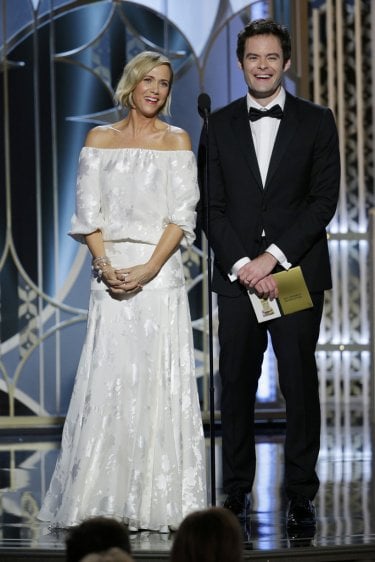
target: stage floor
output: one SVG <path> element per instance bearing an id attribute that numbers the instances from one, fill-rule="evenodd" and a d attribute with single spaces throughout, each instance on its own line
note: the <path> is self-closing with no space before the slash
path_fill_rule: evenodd
<path id="1" fill-rule="evenodd" d="M 317 527 L 314 536 L 287 535 L 285 524 L 286 501 L 283 492 L 283 430 L 259 427 L 257 440 L 258 468 L 253 492 L 251 522 L 244 534 L 245 557 L 254 560 L 315 560 L 327 561 L 350 560 L 375 561 L 375 501 L 373 471 L 373 437 L 367 417 L 348 409 L 335 411 L 322 427 L 322 445 L 318 468 L 321 485 L 315 501 L 317 512 Z M 0 433 L 0 509 L 0 562 L 20 560 L 63 560 L 65 532 L 50 531 L 47 525 L 38 522 L 37 514 L 50 479 L 59 449 L 60 432 L 33 432 Z M 149 532 L 131 534 L 134 559 L 151 560 L 168 560 L 174 534 L 165 535 Z M 221 488 L 221 443 L 219 434 L 215 440 L 216 490 L 216 504 L 220 505 L 223 500 Z M 208 479 L 211 454 L 209 438 L 207 438 Z"/>

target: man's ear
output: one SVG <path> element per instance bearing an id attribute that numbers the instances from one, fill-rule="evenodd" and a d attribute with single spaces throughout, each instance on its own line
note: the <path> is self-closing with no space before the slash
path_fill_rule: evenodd
<path id="1" fill-rule="evenodd" d="M 237 59 L 237 64 L 239 69 L 242 70 L 243 70 L 243 66 L 241 62 L 238 60 Z"/>
<path id="2" fill-rule="evenodd" d="M 285 62 L 283 70 L 284 70 L 285 73 L 288 69 L 289 71 L 289 69 L 291 65 L 291 59 L 287 59 L 289 60 Z"/>

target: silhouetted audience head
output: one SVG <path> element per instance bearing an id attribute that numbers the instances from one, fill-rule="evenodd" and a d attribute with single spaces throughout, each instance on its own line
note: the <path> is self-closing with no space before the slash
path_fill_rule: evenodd
<path id="1" fill-rule="evenodd" d="M 240 525 L 236 517 L 227 509 L 220 507 L 213 507 L 207 509 L 191 513 L 182 522 L 175 536 L 171 552 L 171 562 L 241 562 L 243 559 L 243 538 Z"/>
<path id="2" fill-rule="evenodd" d="M 86 520 L 77 526 L 70 529 L 66 541 L 66 562 L 80 562 L 82 558 L 91 553 L 101 553 L 112 548 L 118 548 L 129 554 L 131 553 L 128 531 L 125 525 L 112 518 L 102 517 L 94 517 Z"/>
<path id="3" fill-rule="evenodd" d="M 89 554 L 83 558 L 82 558 L 80 562 L 134 562 L 133 558 L 127 553 L 120 549 L 116 548 L 113 548 L 99 554 L 93 553 L 94 554 Z"/>

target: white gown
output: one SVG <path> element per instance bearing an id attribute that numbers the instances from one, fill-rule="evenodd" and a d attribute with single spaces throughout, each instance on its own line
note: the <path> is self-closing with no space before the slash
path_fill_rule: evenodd
<path id="1" fill-rule="evenodd" d="M 196 384 L 191 322 L 180 251 L 176 251 L 157 276 L 141 292 L 118 301 L 110 297 L 104 284 L 92 279 L 87 331 L 62 438 L 61 450 L 51 482 L 38 517 L 56 527 L 70 527 L 91 516 L 104 515 L 113 517 L 134 527 L 155 530 L 165 526 L 177 527 L 188 513 L 206 506 L 206 484 L 204 439 Z M 195 157 L 191 151 L 161 151 L 141 149 L 101 149 L 84 147 L 81 152 L 77 184 L 76 213 L 73 217 L 71 235 L 82 242 L 82 236 L 99 228 L 102 232 L 107 254 L 116 268 L 144 263 L 152 253 L 166 226 L 173 222 L 183 229 L 185 243 L 194 241 L 195 208 L 198 197 Z"/>

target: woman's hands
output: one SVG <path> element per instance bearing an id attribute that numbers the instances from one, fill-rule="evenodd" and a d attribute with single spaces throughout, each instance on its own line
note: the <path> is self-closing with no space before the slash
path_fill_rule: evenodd
<path id="1" fill-rule="evenodd" d="M 100 278 L 108 288 L 112 297 L 115 294 L 120 294 L 124 292 L 122 288 L 123 281 L 117 277 L 115 269 L 110 265 L 102 270 Z"/>
<path id="2" fill-rule="evenodd" d="M 105 254 L 105 250 L 101 232 L 99 230 L 85 237 L 88 246 L 93 256 L 92 265 L 97 277 L 103 281 L 108 288 L 108 291 L 111 297 L 120 300 L 126 296 L 138 293 L 148 283 L 155 277 L 166 262 L 177 249 L 183 236 L 183 232 L 180 227 L 170 222 L 165 229 L 149 260 L 145 263 L 130 267 L 114 269 L 109 259 Z"/>
<path id="3" fill-rule="evenodd" d="M 120 298 L 125 295 L 129 295 L 137 293 L 142 290 L 143 286 L 150 282 L 158 273 L 157 267 L 148 262 L 147 263 L 125 268 L 117 269 L 116 270 L 111 267 L 111 271 L 107 270 L 103 271 L 102 278 L 109 290 L 110 295 L 114 298 Z"/>

